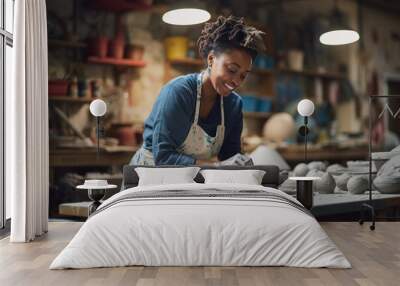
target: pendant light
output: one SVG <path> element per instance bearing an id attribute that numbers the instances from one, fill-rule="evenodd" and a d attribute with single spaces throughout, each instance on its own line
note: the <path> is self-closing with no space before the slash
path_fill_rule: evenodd
<path id="1" fill-rule="evenodd" d="M 199 24 L 208 21 L 211 17 L 210 13 L 205 9 L 205 5 L 198 1 L 186 1 L 173 5 L 170 10 L 163 14 L 162 18 L 163 22 L 173 25 L 177 25 L 182 26 Z"/>
<path id="2" fill-rule="evenodd" d="M 344 13 L 338 9 L 337 5 L 337 1 L 335 1 L 335 6 L 330 15 L 329 20 L 329 26 L 324 33 L 320 35 L 319 39 L 322 44 L 327 45 L 343 45 L 352 43 L 358 41 L 360 37 L 357 31 L 350 29 L 348 24 L 346 20 L 346 17 Z"/>
<path id="3" fill-rule="evenodd" d="M 309 132 L 308 126 L 308 117 L 310 117 L 314 112 L 314 104 L 311 100 L 307 99 L 304 99 L 299 102 L 297 106 L 297 110 L 300 115 L 304 117 L 304 125 L 300 127 L 299 132 L 305 138 L 304 143 L 305 141 L 305 153 L 304 151 L 305 159 L 305 164 L 307 161 L 307 136 Z"/>

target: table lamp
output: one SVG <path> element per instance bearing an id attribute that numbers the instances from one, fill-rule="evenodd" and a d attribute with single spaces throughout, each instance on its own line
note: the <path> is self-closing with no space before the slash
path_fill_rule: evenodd
<path id="1" fill-rule="evenodd" d="M 92 115 L 96 117 L 96 127 L 97 147 L 97 156 L 99 153 L 99 148 L 100 128 L 100 117 L 104 116 L 107 110 L 107 106 L 105 102 L 103 100 L 99 99 L 96 99 L 92 101 L 90 105 L 90 111 Z"/>
<path id="2" fill-rule="evenodd" d="M 304 99 L 299 102 L 297 106 L 297 110 L 300 115 L 304 117 L 304 125 L 300 127 L 299 132 L 305 138 L 304 143 L 305 141 L 305 163 L 307 160 L 307 135 L 309 132 L 307 125 L 308 125 L 308 117 L 312 115 L 314 111 L 314 105 L 312 101 L 308 99 Z"/>

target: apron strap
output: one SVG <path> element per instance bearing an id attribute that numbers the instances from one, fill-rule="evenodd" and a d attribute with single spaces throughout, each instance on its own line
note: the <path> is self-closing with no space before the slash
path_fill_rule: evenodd
<path id="1" fill-rule="evenodd" d="M 224 96 L 220 96 L 220 100 L 221 116 L 221 125 L 224 126 L 225 126 L 224 112 L 223 97 Z"/>
<path id="2" fill-rule="evenodd" d="M 199 115 L 200 107 L 201 93 L 201 89 L 203 73 L 200 73 L 197 78 L 197 86 L 196 103 L 196 108 L 195 113 L 194 124 L 196 124 L 197 126 Z"/>
<path id="3" fill-rule="evenodd" d="M 201 92 L 202 80 L 203 76 L 203 72 L 199 74 L 199 75 L 197 78 L 197 87 L 196 106 L 194 121 L 194 124 L 198 125 L 199 114 L 200 108 Z M 221 117 L 221 125 L 224 126 L 225 126 L 224 110 L 223 100 L 223 96 L 219 96 L 220 98 Z"/>

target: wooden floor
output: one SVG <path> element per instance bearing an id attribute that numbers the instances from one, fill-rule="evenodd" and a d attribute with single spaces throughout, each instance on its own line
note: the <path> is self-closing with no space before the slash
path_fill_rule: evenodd
<path id="1" fill-rule="evenodd" d="M 257 286 L 266 285 L 382 285 L 400 285 L 400 222 L 379 222 L 374 232 L 369 230 L 368 224 L 361 226 L 357 223 L 337 222 L 322 223 L 324 228 L 332 239 L 344 253 L 352 264 L 353 268 L 348 270 L 336 269 L 312 269 L 281 267 L 132 267 L 77 270 L 48 270 L 49 264 L 63 248 L 81 226 L 79 222 L 51 222 L 49 229 L 49 233 L 42 238 L 27 244 L 10 244 L 7 237 L 0 241 L 0 286 L 17 285 L 51 285 L 55 286 L 66 285 L 70 286 L 93 285 L 138 285 L 142 286 L 165 285 L 169 286 L 188 285 L 253 285 Z"/>

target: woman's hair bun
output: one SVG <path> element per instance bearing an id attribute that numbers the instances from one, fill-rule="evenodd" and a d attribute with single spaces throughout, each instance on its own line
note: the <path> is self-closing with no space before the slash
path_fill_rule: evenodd
<path id="1" fill-rule="evenodd" d="M 221 50 L 236 48 L 242 48 L 249 51 L 251 55 L 255 57 L 256 54 L 265 51 L 265 46 L 263 37 L 265 33 L 251 26 L 245 25 L 243 18 L 239 18 L 232 16 L 227 17 L 219 16 L 216 21 L 212 22 L 206 23 L 197 42 L 200 56 L 206 58 L 210 51 L 218 49 Z"/>

